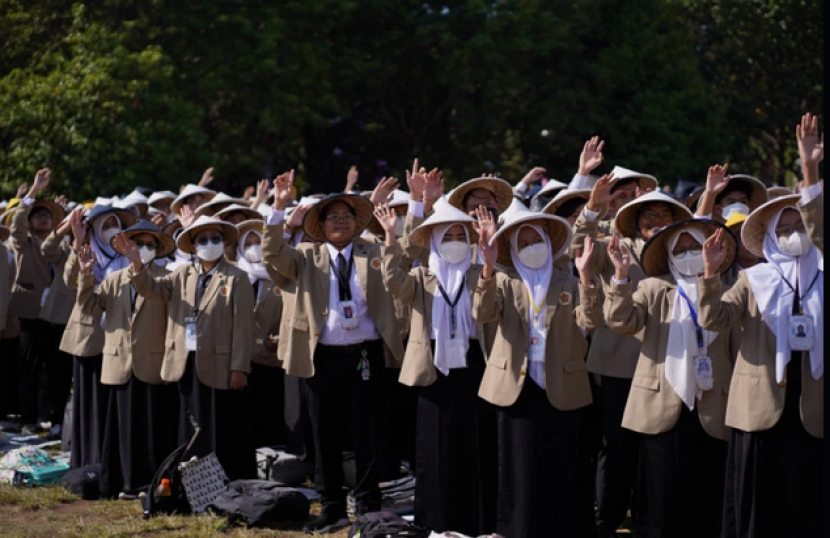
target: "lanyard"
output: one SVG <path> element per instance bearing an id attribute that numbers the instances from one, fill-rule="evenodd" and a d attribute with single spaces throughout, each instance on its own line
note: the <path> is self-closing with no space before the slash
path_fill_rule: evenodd
<path id="1" fill-rule="evenodd" d="M 698 322 L 698 317 L 696 312 L 689 298 L 680 285 L 678 283 L 677 291 L 686 302 L 688 306 L 695 328 L 698 346 L 702 353 L 704 349 L 704 339 L 702 329 Z"/>
<path id="2" fill-rule="evenodd" d="M 450 301 L 449 297 L 440 282 L 438 282 L 438 289 L 443 298 L 450 307 L 451 311 L 451 339 L 455 339 L 456 324 L 455 308 L 465 290 L 466 274 L 462 281 L 454 300 Z"/>
<path id="3" fill-rule="evenodd" d="M 330 266 L 335 275 L 339 285 L 339 293 L 340 301 L 350 301 L 352 298 L 349 280 L 351 276 L 354 263 L 354 258 L 352 254 L 349 258 L 347 270 L 348 277 L 343 277 L 340 273 L 339 269 L 330 259 Z"/>
<path id="4" fill-rule="evenodd" d="M 538 307 L 534 303 L 532 295 L 530 291 L 526 290 L 533 314 L 534 327 L 538 322 L 539 315 L 542 309 L 546 306 L 547 293 L 540 303 Z"/>
<path id="5" fill-rule="evenodd" d="M 796 289 L 792 285 L 784 276 L 780 268 L 776 267 L 782 279 L 790 289 L 798 300 L 799 311 L 803 310 L 802 309 L 802 304 L 804 299 L 810 291 L 817 281 L 822 271 L 817 271 L 816 274 L 807 289 L 803 294 L 799 296 Z"/>

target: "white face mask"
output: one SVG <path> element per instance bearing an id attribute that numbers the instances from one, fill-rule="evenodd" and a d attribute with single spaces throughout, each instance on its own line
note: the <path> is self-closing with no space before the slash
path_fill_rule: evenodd
<path id="1" fill-rule="evenodd" d="M 405 234 L 404 233 L 405 216 L 398 216 L 396 222 L 396 230 L 395 228 L 396 237 L 401 237 Z"/>
<path id="2" fill-rule="evenodd" d="M 469 246 L 467 243 L 458 241 L 446 242 L 440 244 L 439 252 L 444 260 L 449 263 L 458 263 L 465 259 L 464 258 L 469 250 Z"/>
<path id="3" fill-rule="evenodd" d="M 246 260 L 252 263 L 257 263 L 262 261 L 261 244 L 254 244 L 245 248 L 244 252 Z"/>
<path id="4" fill-rule="evenodd" d="M 196 254 L 198 258 L 204 261 L 214 261 L 222 256 L 224 249 L 224 245 L 221 243 L 217 244 L 209 243 L 205 246 L 197 245 L 196 250 Z"/>
<path id="5" fill-rule="evenodd" d="M 155 251 L 143 246 L 139 249 L 139 253 L 142 264 L 148 264 L 154 259 L 156 255 L 156 251 Z"/>
<path id="6" fill-rule="evenodd" d="M 722 207 L 722 217 L 724 220 L 728 220 L 732 214 L 737 213 L 748 215 L 751 213 L 750 208 L 746 205 L 742 203 L 735 203 Z"/>
<path id="7" fill-rule="evenodd" d="M 110 228 L 101 232 L 101 237 L 102 235 L 102 240 L 105 244 L 109 246 L 111 242 L 112 238 L 121 232 L 121 230 L 117 228 Z"/>
<path id="8" fill-rule="evenodd" d="M 790 236 L 778 238 L 779 247 L 784 254 L 791 257 L 800 257 L 809 251 L 811 244 L 808 237 L 805 233 L 798 232 L 794 232 L 789 235 Z"/>
<path id="9" fill-rule="evenodd" d="M 672 255 L 672 262 L 679 273 L 685 276 L 695 276 L 704 271 L 704 262 L 702 252 L 695 255 L 688 253 L 682 258 L 677 258 Z"/>
<path id="10" fill-rule="evenodd" d="M 518 253 L 519 260 L 525 265 L 531 268 L 537 269 L 543 266 L 549 255 L 548 249 L 546 243 L 537 243 L 526 247 Z"/>

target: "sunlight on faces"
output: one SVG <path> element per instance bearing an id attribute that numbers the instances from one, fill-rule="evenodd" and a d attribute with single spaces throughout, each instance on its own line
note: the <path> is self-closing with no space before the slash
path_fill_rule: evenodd
<path id="1" fill-rule="evenodd" d="M 544 239 L 539 234 L 536 230 L 528 226 L 523 226 L 519 232 L 516 239 L 517 247 L 517 251 L 520 252 L 525 248 L 532 245 L 540 243 L 544 243 Z"/>
<path id="2" fill-rule="evenodd" d="M 149 250 L 158 251 L 158 242 L 155 236 L 151 234 L 145 233 L 141 233 L 136 235 L 132 236 L 131 241 L 136 244 L 136 248 L 141 248 L 143 245 L 151 249 Z"/>
<path id="3" fill-rule="evenodd" d="M 445 233 L 442 239 L 442 243 L 446 243 L 454 241 L 465 243 L 467 242 L 467 235 L 464 226 L 460 224 L 455 224 L 448 229 Z"/>
<path id="4" fill-rule="evenodd" d="M 198 245 L 201 238 L 206 238 L 211 244 L 217 236 L 221 244 L 225 241 L 221 232 L 221 228 L 217 225 L 210 225 L 206 227 L 201 229 L 192 239 L 193 245 Z"/>
<path id="5" fill-rule="evenodd" d="M 243 248 L 246 248 L 253 245 L 257 245 L 261 244 L 261 240 L 258 234 L 254 233 L 247 234 Z"/>
<path id="6" fill-rule="evenodd" d="M 627 203 L 633 200 L 637 197 L 636 192 L 638 186 L 638 182 L 635 178 L 631 180 L 620 180 L 629 182 L 617 185 L 611 189 L 611 193 L 615 194 L 619 193 L 619 195 L 609 203 L 608 217 L 613 218 L 619 209 Z"/>
<path id="7" fill-rule="evenodd" d="M 117 217 L 113 215 L 109 215 L 104 222 L 101 229 L 102 233 L 114 228 L 120 229 L 121 227 L 120 222 Z"/>
<path id="8" fill-rule="evenodd" d="M 232 212 L 226 216 L 222 220 L 230 223 L 236 225 L 246 220 L 246 215 L 242 212 Z"/>
<path id="9" fill-rule="evenodd" d="M 672 209 L 669 204 L 662 202 L 650 202 L 643 205 L 638 212 L 637 222 L 637 226 L 640 233 L 645 240 L 649 239 L 662 228 L 671 224 L 674 220 Z"/>
<path id="10" fill-rule="evenodd" d="M 787 237 L 795 232 L 801 233 L 805 233 L 805 227 L 800 213 L 796 210 L 792 208 L 788 208 L 781 214 L 775 230 L 777 238 Z"/>
<path id="11" fill-rule="evenodd" d="M 29 217 L 29 222 L 31 230 L 35 233 L 43 233 L 51 231 L 52 225 L 52 216 L 50 211 L 43 207 L 38 207 L 30 212 Z"/>
<path id="12" fill-rule="evenodd" d="M 699 251 L 702 249 L 702 245 L 688 233 L 681 233 L 675 246 L 672 252 L 672 256 L 679 256 L 688 251 Z"/>
<path id="13" fill-rule="evenodd" d="M 722 215 L 723 208 L 733 204 L 740 203 L 749 206 L 749 196 L 744 192 L 740 190 L 735 190 L 727 192 L 720 200 L 717 200 L 714 206 L 714 211 L 715 215 L 720 216 Z"/>
<path id="14" fill-rule="evenodd" d="M 575 224 L 578 218 L 582 213 L 587 202 L 585 202 L 575 207 L 576 208 L 573 213 L 563 218 L 569 223 L 572 228 Z"/>
<path id="15" fill-rule="evenodd" d="M 356 214 L 353 208 L 345 202 L 336 201 L 327 206 L 321 213 L 322 222 L 320 223 L 321 229 L 325 237 L 328 242 L 337 245 L 343 245 L 348 244 L 352 240 L 356 227 Z"/>
<path id="16" fill-rule="evenodd" d="M 482 188 L 476 188 L 468 192 L 465 196 L 463 201 L 464 209 L 468 216 L 475 217 L 475 211 L 478 206 L 482 205 L 489 209 L 494 209 L 498 214 L 500 210 L 495 195 L 489 190 Z"/>

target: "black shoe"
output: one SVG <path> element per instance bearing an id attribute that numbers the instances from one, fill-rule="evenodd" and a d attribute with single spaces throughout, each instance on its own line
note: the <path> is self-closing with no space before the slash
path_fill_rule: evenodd
<path id="1" fill-rule="evenodd" d="M 331 533 L 350 526 L 351 523 L 344 511 L 330 512 L 332 511 L 324 512 L 317 516 L 303 527 L 303 531 L 308 534 L 312 534 L 315 532 L 322 534 Z"/>

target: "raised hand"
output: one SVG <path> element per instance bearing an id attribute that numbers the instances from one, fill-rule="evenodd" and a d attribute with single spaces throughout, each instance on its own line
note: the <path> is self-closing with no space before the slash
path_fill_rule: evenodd
<path id="1" fill-rule="evenodd" d="M 79 266 L 82 272 L 88 274 L 92 273 L 96 260 L 96 254 L 94 253 L 89 245 L 83 245 L 78 252 L 78 256 Z"/>
<path id="2" fill-rule="evenodd" d="M 204 171 L 202 176 L 198 184 L 199 186 L 204 187 L 208 185 L 214 180 L 213 173 L 214 167 L 210 167 Z"/>
<path id="3" fill-rule="evenodd" d="M 253 186 L 249 186 L 247 187 L 246 187 L 243 193 L 243 197 L 241 197 L 245 200 L 249 200 L 254 196 L 255 192 L 255 187 Z"/>
<path id="4" fill-rule="evenodd" d="M 726 187 L 729 181 L 730 177 L 726 175 L 729 165 L 727 163 L 723 165 L 714 165 L 709 168 L 706 181 L 706 190 L 717 195 Z"/>
<path id="5" fill-rule="evenodd" d="M 588 211 L 599 212 L 603 204 L 609 203 L 617 198 L 621 193 L 621 191 L 612 194 L 611 190 L 614 184 L 615 179 L 613 174 L 605 174 L 594 184 L 587 206 Z"/>
<path id="6" fill-rule="evenodd" d="M 630 253 L 628 249 L 624 244 L 620 242 L 618 234 L 615 233 L 610 242 L 607 249 L 609 256 L 615 268 L 615 276 L 616 280 L 622 280 L 627 279 L 630 265 Z"/>
<path id="7" fill-rule="evenodd" d="M 706 240 L 703 245 L 702 252 L 704 263 L 704 276 L 708 278 L 719 274 L 719 269 L 725 258 L 727 253 L 724 243 L 724 230 L 720 228 Z"/>
<path id="8" fill-rule="evenodd" d="M 412 171 L 406 170 L 406 180 L 410 193 L 410 199 L 413 201 L 423 201 L 427 187 L 428 175 L 416 169 L 417 163 L 417 159 L 415 159 L 415 164 Z"/>
<path id="9" fill-rule="evenodd" d="M 396 238 L 396 230 L 397 216 L 394 210 L 389 208 L 388 204 L 382 203 L 375 206 L 374 215 L 378 222 L 379 222 L 385 233 L 385 244 L 388 246 L 392 246 Z"/>
<path id="10" fill-rule="evenodd" d="M 262 204 L 266 203 L 269 193 L 269 182 L 266 178 L 261 180 L 256 183 L 256 194 L 251 206 L 255 211 Z"/>
<path id="11" fill-rule="evenodd" d="M 79 250 L 86 236 L 88 224 L 84 219 L 84 207 L 80 206 L 74 210 L 70 215 L 70 223 L 74 239 L 76 252 Z"/>
<path id="12" fill-rule="evenodd" d="M 528 185 L 528 186 L 541 180 L 546 172 L 546 169 L 542 167 L 534 167 L 522 178 L 521 183 Z"/>
<path id="13" fill-rule="evenodd" d="M 369 200 L 375 205 L 392 201 L 393 193 L 398 187 L 399 183 L 395 177 L 389 178 L 383 177 L 373 191 Z"/>
<path id="14" fill-rule="evenodd" d="M 61 206 L 64 210 L 66 210 L 68 201 L 65 195 L 62 194 L 55 197 L 54 202 Z"/>
<path id="15" fill-rule="evenodd" d="M 273 191 L 274 195 L 273 209 L 283 211 L 293 195 L 293 186 L 295 173 L 293 169 L 291 171 L 283 173 L 276 178 L 274 182 L 274 187 Z"/>
<path id="16" fill-rule="evenodd" d="M 483 274 L 484 278 L 488 279 L 492 276 L 498 257 L 498 247 L 497 242 L 491 242 L 492 235 L 489 229 L 485 227 L 479 234 L 479 239 L 478 246 L 484 262 Z"/>
<path id="17" fill-rule="evenodd" d="M 167 221 L 167 216 L 162 213 L 158 213 L 150 217 L 150 220 L 157 228 L 162 229 Z"/>
<path id="18" fill-rule="evenodd" d="M 286 227 L 293 229 L 297 229 L 301 227 L 305 216 L 308 212 L 312 206 L 308 205 L 302 205 L 295 208 L 286 222 Z"/>
<path id="19" fill-rule="evenodd" d="M 603 159 L 602 150 L 604 146 L 604 141 L 600 140 L 597 135 L 585 142 L 579 158 L 579 163 L 578 174 L 582 176 L 587 176 L 597 167 L 602 163 Z"/>
<path id="20" fill-rule="evenodd" d="M 591 259 L 594 249 L 594 244 L 592 239 L 590 236 L 586 236 L 584 240 L 584 244 L 582 249 L 574 259 L 574 263 L 580 275 L 580 281 L 586 286 L 591 286 L 592 278 L 589 269 L 589 260 Z"/>
<path id="21" fill-rule="evenodd" d="M 183 228 L 187 228 L 196 220 L 195 214 L 192 208 L 186 204 L 182 204 L 178 218 Z"/>
<path id="22" fill-rule="evenodd" d="M 134 242 L 126 237 L 123 233 L 119 233 L 112 239 L 112 245 L 115 250 L 123 253 L 125 257 L 131 261 L 134 268 L 140 268 L 141 264 L 140 254 L 138 249 Z"/>
<path id="23" fill-rule="evenodd" d="M 15 197 L 19 199 L 22 199 L 24 195 L 28 192 L 28 183 L 24 182 L 17 189 Z"/>
<path id="24" fill-rule="evenodd" d="M 34 182 L 27 195 L 29 197 L 33 199 L 39 194 L 41 190 L 45 188 L 49 184 L 51 177 L 51 172 L 49 168 L 45 168 L 38 171 L 35 177 Z"/>
<path id="25" fill-rule="evenodd" d="M 818 117 L 807 113 L 802 118 L 800 124 L 796 126 L 796 136 L 798 144 L 799 155 L 803 165 L 817 164 L 823 160 L 823 132 L 820 138 L 818 132 Z"/>
<path id="26" fill-rule="evenodd" d="M 72 222 L 71 220 L 72 214 L 80 209 L 82 214 L 84 208 L 80 206 L 70 213 L 70 218 L 63 221 L 59 224 L 55 230 L 56 235 L 63 236 L 69 233 L 72 229 Z"/>
<path id="27" fill-rule="evenodd" d="M 478 220 L 472 224 L 477 233 L 481 234 L 485 231 L 487 231 L 490 238 L 497 232 L 497 225 L 490 212 L 486 209 L 484 205 L 479 205 L 474 211 L 474 217 Z"/>
<path id="28" fill-rule="evenodd" d="M 345 188 L 344 192 L 351 192 L 354 188 L 357 183 L 359 174 L 357 168 L 353 164 L 350 168 L 347 174 L 346 188 Z"/>

